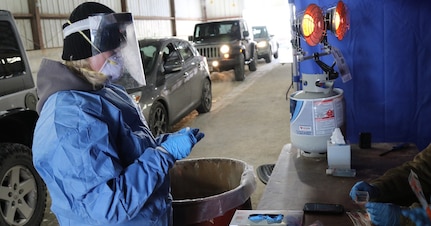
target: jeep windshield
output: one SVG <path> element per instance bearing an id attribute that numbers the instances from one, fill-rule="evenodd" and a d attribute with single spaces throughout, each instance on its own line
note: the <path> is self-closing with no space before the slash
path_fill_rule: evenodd
<path id="1" fill-rule="evenodd" d="M 238 21 L 224 21 L 222 22 L 204 23 L 196 25 L 194 36 L 194 40 L 198 43 L 203 41 L 220 40 L 229 41 L 236 40 L 241 38 L 240 30 Z"/>

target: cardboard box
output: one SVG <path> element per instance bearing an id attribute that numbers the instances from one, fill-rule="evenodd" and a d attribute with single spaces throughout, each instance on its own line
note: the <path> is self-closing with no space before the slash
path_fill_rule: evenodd
<path id="1" fill-rule="evenodd" d="M 303 216 L 304 214 L 302 210 L 236 210 L 236 211 L 229 225 L 230 226 L 264 226 L 268 225 L 273 226 L 302 226 Z M 265 216 L 266 215 L 277 215 L 282 214 L 282 221 L 278 223 L 269 222 L 265 219 L 258 221 L 254 220 L 250 220 L 250 216 L 261 215 Z"/>
<path id="2" fill-rule="evenodd" d="M 347 141 L 346 144 L 333 144 L 329 141 L 327 141 L 327 152 L 328 168 L 331 169 L 351 169 L 351 147 L 350 145 Z"/>

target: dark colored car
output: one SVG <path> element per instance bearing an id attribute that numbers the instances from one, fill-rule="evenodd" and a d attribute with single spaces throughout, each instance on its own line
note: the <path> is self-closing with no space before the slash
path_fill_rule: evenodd
<path id="1" fill-rule="evenodd" d="M 266 26 L 253 26 L 252 29 L 253 34 L 253 38 L 257 43 L 257 51 L 258 59 L 264 58 L 266 63 L 270 63 L 272 60 L 272 56 L 276 59 L 278 58 L 278 54 L 279 44 L 275 37 L 269 33 Z"/>
<path id="2" fill-rule="evenodd" d="M 156 136 L 162 133 L 169 132 L 171 127 L 187 115 L 196 109 L 200 113 L 205 113 L 211 111 L 212 101 L 212 84 L 206 58 L 198 53 L 198 52 L 188 41 L 177 38 L 164 38 L 160 39 L 145 39 L 138 41 L 146 79 L 146 85 L 139 88 L 135 88 L 127 89 L 129 94 L 137 100 L 152 132 Z"/>

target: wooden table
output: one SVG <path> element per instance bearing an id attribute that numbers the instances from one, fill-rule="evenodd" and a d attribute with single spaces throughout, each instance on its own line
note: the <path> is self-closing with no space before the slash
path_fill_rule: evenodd
<path id="1" fill-rule="evenodd" d="M 370 180 L 381 175 L 388 169 L 399 165 L 407 161 L 412 159 L 414 155 L 418 153 L 416 146 L 412 144 L 409 148 L 392 152 L 380 157 L 379 154 L 390 149 L 397 144 L 389 143 L 374 143 L 370 149 L 361 149 L 355 144 L 351 144 L 351 152 L 352 158 L 351 163 L 352 169 L 356 169 L 356 177 L 352 178 L 342 177 L 337 177 L 326 175 L 327 163 L 326 157 L 306 157 L 300 154 L 299 150 L 290 144 L 286 144 L 283 148 L 257 208 L 261 210 L 302 210 L 304 203 L 309 202 L 337 203 L 343 205 L 346 210 L 356 210 L 361 208 L 354 203 L 349 196 L 350 188 L 359 180 Z M 347 214 L 339 215 L 328 215 L 304 214 L 304 226 L 309 225 L 317 220 L 321 221 L 324 225 L 353 225 Z"/>

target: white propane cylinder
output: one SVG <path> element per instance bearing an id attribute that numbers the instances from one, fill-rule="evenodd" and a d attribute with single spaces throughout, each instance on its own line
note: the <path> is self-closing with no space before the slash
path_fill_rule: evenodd
<path id="1" fill-rule="evenodd" d="M 312 157 L 325 155 L 327 151 L 327 142 L 330 138 L 334 129 L 337 128 L 344 128 L 344 105 L 343 90 L 341 89 L 335 88 L 327 93 L 317 92 L 307 92 L 303 90 L 298 91 L 290 95 L 290 112 L 291 116 L 290 123 L 290 129 L 291 141 L 294 146 L 301 150 L 301 154 Z"/>

